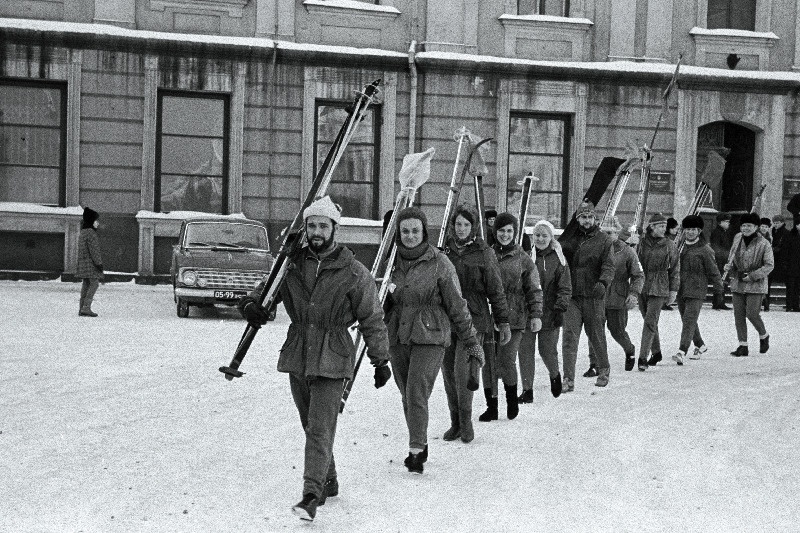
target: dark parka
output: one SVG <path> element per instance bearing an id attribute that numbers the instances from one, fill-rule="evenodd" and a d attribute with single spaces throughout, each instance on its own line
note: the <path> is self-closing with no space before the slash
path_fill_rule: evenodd
<path id="1" fill-rule="evenodd" d="M 451 237 L 447 241 L 446 252 L 447 256 L 454 266 L 458 276 L 462 294 L 468 305 L 476 331 L 486 333 L 493 331 L 494 324 L 508 323 L 508 308 L 497 261 L 494 251 L 481 239 L 477 238 L 465 247 L 460 249 L 456 245 L 455 239 Z M 492 306 L 490 314 L 489 302 Z"/>
<path id="2" fill-rule="evenodd" d="M 582 226 L 569 238 L 561 244 L 570 269 L 570 274 L 572 282 L 572 298 L 593 298 L 593 289 L 599 280 L 606 288 L 610 286 L 615 276 L 615 267 L 611 252 L 612 239 L 595 225 L 587 231 Z"/>
<path id="3" fill-rule="evenodd" d="M 615 267 L 615 277 L 607 292 L 605 305 L 606 309 L 627 309 L 626 302 L 629 295 L 637 296 L 641 293 L 644 283 L 644 274 L 635 251 L 625 242 L 618 240 L 612 242 L 612 257 Z"/>
<path id="4" fill-rule="evenodd" d="M 417 259 L 406 261 L 398 260 L 391 274 L 390 292 L 387 296 L 386 307 L 386 319 L 390 345 L 436 345 L 446 347 L 451 344 L 451 322 L 459 339 L 468 347 L 477 344 L 470 314 L 467 307 L 467 303 L 462 296 L 454 267 L 444 254 L 434 247 L 429 245 L 427 250 Z"/>
<path id="5" fill-rule="evenodd" d="M 713 284 L 713 292 L 718 295 L 724 290 L 714 251 L 702 237 L 697 243 L 684 245 L 680 258 L 680 280 L 679 297 L 686 298 L 705 299 L 709 283 Z"/>
<path id="6" fill-rule="evenodd" d="M 103 263 L 101 255 L 99 239 L 95 229 L 90 227 L 81 229 L 78 241 L 78 260 L 75 278 L 97 279 L 101 279 L 103 271 L 102 268 Z"/>
<path id="7" fill-rule="evenodd" d="M 514 246 L 509 250 L 502 252 L 500 244 L 495 244 L 494 248 L 498 260 L 500 273 L 508 307 L 509 324 L 512 330 L 524 330 L 531 318 L 542 318 L 543 312 L 543 295 L 538 270 L 532 258 L 519 246 Z"/>
<path id="8" fill-rule="evenodd" d="M 676 246 L 672 240 L 665 237 L 656 238 L 648 231 L 640 243 L 639 258 L 645 276 L 645 280 L 642 295 L 668 298 L 670 292 L 679 290 L 680 282 L 680 264 Z"/>
<path id="9" fill-rule="evenodd" d="M 307 377 L 352 378 L 355 361 L 355 344 L 348 328 L 357 322 L 368 348 L 368 356 L 372 362 L 388 359 L 388 339 L 374 279 L 364 265 L 356 260 L 351 250 L 340 245 L 320 262 L 306 245 L 291 256 L 286 279 L 279 292 L 279 300 L 283 302 L 291 321 L 286 340 L 281 349 L 278 364 L 278 371 Z M 316 279 L 312 286 L 307 282 L 314 279 L 314 273 L 306 269 L 316 269 Z M 256 297 L 263 288 L 263 282 L 252 295 Z"/>
<path id="10" fill-rule="evenodd" d="M 560 262 L 558 255 L 551 245 L 543 250 L 536 249 L 536 264 L 543 293 L 543 307 L 542 330 L 549 330 L 555 329 L 553 322 L 555 311 L 564 313 L 568 308 L 572 293 L 572 286 L 569 268 Z"/>

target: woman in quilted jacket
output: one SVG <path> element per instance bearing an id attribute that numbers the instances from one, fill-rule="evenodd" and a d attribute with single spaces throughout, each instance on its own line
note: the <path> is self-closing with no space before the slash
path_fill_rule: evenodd
<path id="1" fill-rule="evenodd" d="M 730 354 L 737 357 L 749 355 L 747 339 L 747 321 L 748 319 L 758 332 L 760 341 L 760 353 L 766 353 L 769 348 L 769 337 L 760 314 L 761 302 L 767 291 L 768 276 L 774 267 L 774 255 L 770 244 L 758 231 L 760 216 L 755 213 L 747 213 L 741 217 L 740 233 L 736 235 L 724 269 L 731 282 L 731 291 L 733 295 L 734 316 L 739 346 Z"/>
<path id="2" fill-rule="evenodd" d="M 78 262 L 75 277 L 83 280 L 80 299 L 79 316 L 94 317 L 98 316 L 91 308 L 95 293 L 103 276 L 103 263 L 100 248 L 99 239 L 96 232 L 99 225 L 99 213 L 89 208 L 85 208 L 83 214 L 83 222 L 78 241 Z"/>

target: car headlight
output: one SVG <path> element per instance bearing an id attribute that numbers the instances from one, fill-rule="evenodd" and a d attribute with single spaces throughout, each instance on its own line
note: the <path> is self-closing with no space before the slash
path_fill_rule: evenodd
<path id="1" fill-rule="evenodd" d="M 183 282 L 188 285 L 194 285 L 197 280 L 197 275 L 193 270 L 188 270 L 183 272 L 182 277 Z"/>

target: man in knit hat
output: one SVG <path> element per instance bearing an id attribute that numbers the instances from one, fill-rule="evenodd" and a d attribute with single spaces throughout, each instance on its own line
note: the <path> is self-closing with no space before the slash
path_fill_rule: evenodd
<path id="1" fill-rule="evenodd" d="M 567 392 L 574 390 L 575 369 L 580 333 L 584 327 L 588 338 L 596 353 L 598 373 L 595 386 L 605 387 L 609 383 L 610 369 L 605 332 L 605 303 L 607 290 L 611 285 L 615 276 L 615 268 L 612 256 L 612 238 L 600 231 L 596 223 L 595 205 L 589 201 L 584 201 L 579 205 L 576 215 L 579 226 L 576 232 L 564 241 L 560 241 L 570 269 L 572 290 L 570 302 L 564 317 L 564 328 L 562 345 L 564 362 L 564 379 L 562 391 Z"/>
<path id="2" fill-rule="evenodd" d="M 731 220 L 731 215 L 727 213 L 721 212 L 716 216 L 717 225 L 712 231 L 709 238 L 710 244 L 715 253 L 715 258 L 719 271 L 722 272 L 732 245 L 734 233 L 730 228 Z M 731 309 L 724 303 L 724 292 L 720 295 L 714 295 L 713 309 L 724 310 Z"/>
<path id="3" fill-rule="evenodd" d="M 650 218 L 646 232 L 640 243 L 639 252 L 639 260 L 645 276 L 644 286 L 639 298 L 639 308 L 644 320 L 638 364 L 639 371 L 645 371 L 648 366 L 655 366 L 662 358 L 658 327 L 661 311 L 665 303 L 671 304 L 676 300 L 678 292 L 680 267 L 677 248 L 673 240 L 665 236 L 667 225 L 667 219 L 662 213 L 655 213 Z M 652 350 L 652 356 L 648 361 L 647 356 Z"/>
<path id="4" fill-rule="evenodd" d="M 277 371 L 289 373 L 290 388 L 306 436 L 303 499 L 291 509 L 303 520 L 314 521 L 318 504 L 323 506 L 327 498 L 338 495 L 337 474 L 332 450 L 344 381 L 352 378 L 355 361 L 355 348 L 349 327 L 356 323 L 366 342 L 369 357 L 374 367 L 375 388 L 381 388 L 390 378 L 388 337 L 374 279 L 367 268 L 355 259 L 351 250 L 336 243 L 336 230 L 341 217 L 340 209 L 326 196 L 311 204 L 304 212 L 306 244 L 288 258 L 289 268 L 277 299 L 283 302 L 291 321 L 286 341 L 280 351 Z M 266 323 L 267 311 L 259 303 L 259 293 L 265 289 L 263 283 L 239 302 L 239 309 L 250 325 L 257 328 Z"/>

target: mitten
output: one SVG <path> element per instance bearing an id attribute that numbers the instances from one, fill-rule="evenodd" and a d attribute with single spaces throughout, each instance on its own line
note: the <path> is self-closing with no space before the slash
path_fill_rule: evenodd
<path id="1" fill-rule="evenodd" d="M 593 288 L 592 295 L 594 299 L 601 299 L 605 297 L 606 293 L 606 286 L 601 282 L 599 281 L 595 283 Z"/>
<path id="2" fill-rule="evenodd" d="M 391 371 L 387 361 L 384 360 L 375 365 L 374 376 L 374 385 L 376 389 L 383 387 L 388 381 L 391 377 Z"/>
<path id="3" fill-rule="evenodd" d="M 250 296 L 245 296 L 240 299 L 238 306 L 241 314 L 247 321 L 251 327 L 258 329 L 269 320 L 269 315 L 264 309 L 255 299 Z"/>
<path id="4" fill-rule="evenodd" d="M 629 311 L 633 309 L 637 306 L 638 300 L 637 296 L 635 294 L 631 294 L 627 296 L 626 301 L 626 307 Z"/>
<path id="5" fill-rule="evenodd" d="M 502 346 L 506 344 L 510 341 L 512 336 L 510 326 L 508 323 L 499 323 L 499 345 Z"/>
<path id="6" fill-rule="evenodd" d="M 563 326 L 563 311 L 557 310 L 554 313 L 553 320 L 553 324 L 555 328 L 558 328 Z"/>
<path id="7" fill-rule="evenodd" d="M 535 333 L 541 330 L 542 326 L 542 320 L 539 318 L 531 318 L 530 321 L 530 328 L 531 332 Z"/>

